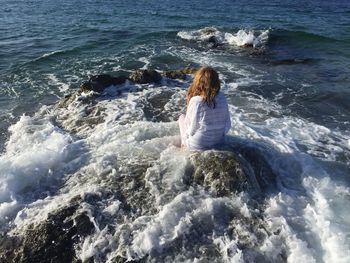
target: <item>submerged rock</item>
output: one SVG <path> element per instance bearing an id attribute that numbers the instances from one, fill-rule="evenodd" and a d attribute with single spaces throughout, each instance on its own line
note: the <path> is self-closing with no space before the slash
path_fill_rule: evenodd
<path id="1" fill-rule="evenodd" d="M 159 122 L 168 122 L 172 120 L 170 114 L 166 111 L 165 107 L 171 98 L 171 97 L 174 93 L 174 91 L 164 90 L 164 92 L 157 94 L 152 95 L 154 96 L 149 96 L 145 98 L 142 109 L 145 115 L 145 117 L 148 121 Z"/>
<path id="2" fill-rule="evenodd" d="M 245 47 L 247 52 L 250 56 L 262 56 L 266 54 L 266 48 L 264 47 L 257 47 L 249 46 L 251 47 L 247 46 L 249 47 Z"/>
<path id="3" fill-rule="evenodd" d="M 129 77 L 130 80 L 136 83 L 141 84 L 152 83 L 156 83 L 160 82 L 162 77 L 161 76 L 157 71 L 153 70 L 146 70 L 141 69 L 134 71 Z"/>
<path id="4" fill-rule="evenodd" d="M 248 185 L 247 178 L 239 159 L 233 152 L 225 151 L 221 151 L 209 150 L 211 151 L 197 152 L 191 154 L 190 158 L 194 167 L 194 172 L 193 174 L 195 182 L 203 186 L 212 193 L 217 196 L 226 196 L 232 193 L 241 191 L 246 189 Z"/>

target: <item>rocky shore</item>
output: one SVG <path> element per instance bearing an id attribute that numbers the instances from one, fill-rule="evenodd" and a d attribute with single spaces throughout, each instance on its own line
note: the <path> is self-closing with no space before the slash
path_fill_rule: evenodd
<path id="1" fill-rule="evenodd" d="M 188 243 L 188 238 L 185 233 L 183 238 L 175 238 L 162 250 L 153 249 L 145 252 L 135 252 L 132 256 L 126 248 L 137 242 L 129 243 L 126 236 L 132 236 L 132 229 L 120 231 L 120 236 L 115 236 L 113 243 L 104 245 L 105 253 L 101 256 L 82 257 L 77 254 L 77 249 L 85 238 L 95 235 L 103 228 L 112 231 L 117 228 L 116 221 L 122 226 L 127 221 L 160 213 L 158 206 L 170 201 L 182 192 L 197 192 L 214 199 L 231 200 L 241 193 L 248 195 L 252 213 L 248 218 L 223 206 L 223 218 L 214 219 L 222 223 L 224 235 L 237 240 L 239 250 L 249 250 L 251 255 L 263 262 L 270 261 L 264 255 L 254 248 L 261 246 L 266 238 L 272 235 L 278 238 L 279 233 L 272 233 L 264 222 L 261 201 L 275 186 L 275 176 L 271 167 L 260 153 L 249 147 L 228 144 L 222 149 L 189 153 L 186 158 L 186 167 L 181 173 L 181 180 L 172 186 L 173 192 L 169 192 L 159 176 L 166 176 L 169 168 L 146 158 L 141 162 L 124 164 L 123 169 L 127 171 L 127 175 L 111 176 L 122 169 L 119 161 L 112 162 L 113 169 L 105 170 L 95 175 L 101 183 L 109 186 L 100 194 L 79 194 L 71 198 L 68 204 L 49 213 L 46 219 L 19 232 L 9 230 L 0 236 L 0 262 L 104 262 L 106 253 L 112 249 L 122 251 L 110 262 L 147 262 L 152 259 L 158 262 L 166 262 L 173 257 L 185 246 L 189 248 L 198 249 L 197 245 Z M 153 70 L 137 70 L 128 76 L 112 76 L 104 74 L 91 77 L 81 85 L 79 90 L 61 99 L 53 108 L 56 117 L 53 121 L 59 127 L 82 139 L 92 132 L 96 126 L 106 121 L 107 108 L 100 102 L 107 99 L 112 100 L 124 92 L 123 85 L 127 82 L 139 84 L 158 84 L 167 79 L 177 79 L 183 81 L 196 71 L 193 67 L 179 70 L 160 72 Z M 164 106 L 175 93 L 169 90 L 147 99 L 142 107 L 145 117 L 154 122 L 168 122 L 173 121 Z M 200 224 L 194 226 L 188 230 L 191 235 L 200 235 L 194 239 L 201 245 L 202 257 L 208 260 L 202 262 L 221 262 L 220 245 L 216 246 L 201 236 Z M 120 211 L 111 217 L 104 213 L 93 215 L 86 212 L 85 206 L 97 207 L 111 197 L 118 198 Z M 220 229 L 215 227 L 216 222 L 207 221 L 209 229 Z M 277 261 L 283 262 L 285 255 L 282 251 Z M 247 233 L 255 233 L 256 239 L 247 238 Z M 151 195 L 152 191 L 157 191 L 157 195 Z M 112 92 L 107 91 L 110 87 L 114 87 Z M 96 221 L 104 222 L 97 226 Z M 246 229 L 244 232 L 238 225 Z M 152 174 L 157 169 L 157 175 Z M 84 174 L 78 175 L 83 178 Z"/>

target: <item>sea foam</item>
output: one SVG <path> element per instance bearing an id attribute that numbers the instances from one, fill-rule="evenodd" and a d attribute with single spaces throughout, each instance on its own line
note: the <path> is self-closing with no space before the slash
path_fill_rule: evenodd
<path id="1" fill-rule="evenodd" d="M 11 235 L 21 235 L 31 228 L 44 222 L 52 214 L 63 208 L 71 206 L 73 200 L 80 200 L 75 215 L 85 214 L 93 224 L 93 233 L 83 237 L 76 246 L 76 255 L 83 261 L 93 257 L 96 262 L 114 262 L 119 256 L 129 260 L 144 259 L 166 261 L 196 261 L 218 259 L 223 262 L 243 262 L 247 260 L 260 258 L 291 262 L 348 261 L 349 257 L 348 240 L 349 214 L 346 208 L 350 188 L 332 179 L 319 161 L 331 162 L 338 159 L 336 151 L 328 152 L 323 150 L 341 147 L 349 140 L 347 135 L 327 128 L 304 119 L 290 116 L 265 116 L 252 120 L 248 105 L 239 108 L 233 104 L 229 106 L 233 125 L 227 139 L 228 146 L 238 149 L 249 147 L 261 152 L 276 175 L 277 188 L 256 204 L 248 193 L 233 193 L 228 197 L 214 197 L 202 187 L 189 183 L 190 162 L 188 153 L 180 150 L 179 133 L 176 118 L 183 108 L 179 104 L 185 97 L 184 87 L 175 86 L 137 85 L 128 83 L 119 87 L 111 87 L 91 104 L 84 104 L 84 100 L 94 99 L 95 94 L 86 94 L 73 100 L 67 107 L 46 107 L 34 117 L 23 116 L 10 130 L 11 134 L 4 154 L 0 157 L 1 177 L 1 199 L 0 210 L 3 222 L 11 222 Z M 260 96 L 240 92 L 241 82 L 227 84 L 222 90 L 228 94 L 232 91 L 248 98 L 245 103 L 278 112 L 281 108 Z M 144 110 L 156 98 L 165 92 L 169 92 L 166 103 L 160 108 L 169 118 L 165 121 L 150 121 Z M 93 112 L 97 112 L 96 106 L 102 114 L 102 121 L 89 123 L 81 121 Z M 247 73 L 243 78 L 248 82 L 250 78 Z M 61 124 L 61 128 L 55 125 L 53 120 Z M 222 69 L 230 65 L 222 64 Z"/>
<path id="2" fill-rule="evenodd" d="M 246 30 L 242 29 L 235 33 L 223 32 L 213 27 L 207 27 L 202 29 L 190 31 L 181 31 L 177 33 L 177 36 L 185 40 L 204 42 L 203 41 L 207 42 L 214 38 L 216 42 L 220 44 L 226 44 L 240 47 L 247 46 L 251 46 L 255 48 L 263 46 L 267 43 L 269 35 L 269 30 L 261 31 Z"/>
<path id="3" fill-rule="evenodd" d="M 0 158 L 0 187 L 1 191 L 0 198 L 0 220 L 11 220 L 18 210 L 35 201 L 49 195 L 59 186 L 61 181 L 67 173 L 76 169 L 82 161 L 81 151 L 85 151 L 81 141 L 75 141 L 73 137 L 52 124 L 49 118 L 43 118 L 39 120 L 34 117 L 22 116 L 18 122 L 9 128 L 11 135 L 7 143 L 5 152 Z"/>

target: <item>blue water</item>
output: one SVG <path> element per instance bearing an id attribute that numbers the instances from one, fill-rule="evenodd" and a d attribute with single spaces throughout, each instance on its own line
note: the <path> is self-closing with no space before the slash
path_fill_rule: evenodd
<path id="1" fill-rule="evenodd" d="M 348 1 L 270 1 L 263 3 L 259 1 L 218 1 L 215 5 L 210 1 L 138 1 L 134 3 L 127 1 L 41 1 L 3 1 L 0 8 L 0 74 L 1 78 L 0 95 L 0 108 L 4 111 L 14 111 L 17 115 L 29 110 L 33 105 L 44 104 L 55 100 L 53 94 L 60 96 L 58 85 L 48 81 L 47 74 L 53 74 L 61 82 L 74 89 L 91 74 L 104 72 L 113 74 L 116 66 L 128 69 L 134 69 L 143 65 L 137 59 L 141 56 L 149 56 L 150 50 L 156 53 L 151 60 L 151 66 L 160 69 L 180 67 L 197 61 L 184 61 L 180 58 L 163 56 L 163 51 L 170 47 L 187 45 L 176 37 L 177 31 L 203 28 L 207 26 L 214 26 L 224 30 L 233 32 L 239 29 L 271 29 L 268 59 L 301 58 L 313 59 L 313 63 L 288 67 L 272 67 L 267 69 L 274 75 L 279 74 L 284 78 L 290 78 L 290 88 L 287 83 L 283 88 L 295 89 L 302 81 L 312 85 L 308 89 L 286 94 L 286 100 L 280 103 L 290 108 L 293 112 L 302 112 L 305 116 L 320 121 L 321 115 L 325 116 L 328 126 L 346 128 L 349 111 L 348 100 L 349 96 L 350 20 L 350 5 Z M 232 53 L 231 58 L 260 69 L 263 58 L 253 59 Z M 262 96 L 272 96 L 270 89 L 261 90 Z M 297 95 L 296 104 L 290 105 L 290 95 Z M 271 89 L 276 90 L 274 76 L 271 76 Z"/>
<path id="2" fill-rule="evenodd" d="M 306 254 L 320 262 L 350 258 L 350 241 L 348 233 L 350 228 L 349 199 L 350 189 L 350 0 L 325 1 L 321 0 L 220 1 L 198 0 L 189 1 L 179 0 L 102 1 L 0 0 L 0 153 L 0 163 L 5 171 L 3 177 L 4 205 L 15 203 L 17 213 L 36 200 L 23 198 L 20 180 L 30 171 L 35 171 L 37 177 L 44 180 L 48 174 L 74 181 L 84 164 L 70 163 L 65 174 L 66 151 L 76 158 L 82 148 L 67 147 L 76 139 L 75 135 L 54 126 L 43 117 L 41 124 L 19 117 L 24 114 L 32 116 L 44 105 L 53 105 L 63 96 L 74 91 L 92 75 L 104 73 L 116 75 L 142 68 L 165 70 L 206 64 L 212 66 L 219 72 L 223 89 L 231 108 L 233 127 L 230 134 L 243 145 L 257 143 L 256 150 L 262 151 L 266 158 L 278 173 L 279 192 L 264 203 L 267 208 L 265 215 L 271 222 L 282 218 L 287 236 L 284 244 L 296 253 L 286 253 L 291 262 Z M 211 26 L 221 32 L 233 34 L 242 29 L 258 32 L 268 31 L 268 39 L 261 50 L 230 46 L 211 49 L 205 41 L 187 40 L 179 37 L 178 33 L 198 30 Z M 104 168 L 103 151 L 123 144 L 112 136 L 120 127 L 106 121 L 106 130 L 93 130 L 107 138 L 103 143 L 88 133 L 82 135 L 84 145 L 89 145 L 92 158 L 86 162 L 101 172 Z M 154 134 L 148 134 L 136 125 L 125 128 L 133 135 L 146 137 L 141 144 L 131 144 L 153 155 L 147 146 L 148 140 L 168 129 L 167 123 L 159 127 L 147 122 L 146 126 Z M 157 162 L 177 166 L 170 149 L 163 150 L 166 154 L 154 157 Z M 138 154 L 132 148 L 129 152 L 123 148 L 127 160 Z M 24 180 L 30 186 L 41 192 L 36 181 Z M 87 184 L 94 184 L 95 175 L 87 179 Z M 32 147 L 41 154 L 31 156 Z M 43 159 L 50 154 L 53 164 Z M 0 202 L 0 211 L 8 212 Z M 23 137 L 34 141 L 31 146 Z M 7 128 L 17 123 L 10 133 Z M 45 190 L 37 196 L 47 196 Z M 23 134 L 15 131 L 23 128 Z M 5 144 L 11 145 L 6 152 Z M 160 210 L 166 210 L 164 203 Z M 53 160 L 58 160 L 57 168 Z M 268 258 L 274 253 L 269 251 Z"/>

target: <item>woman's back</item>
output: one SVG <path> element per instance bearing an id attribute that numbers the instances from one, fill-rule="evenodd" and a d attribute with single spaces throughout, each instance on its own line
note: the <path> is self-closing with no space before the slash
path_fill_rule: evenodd
<path id="1" fill-rule="evenodd" d="M 227 101 L 223 93 L 220 92 L 220 82 L 218 73 L 212 67 L 201 67 L 196 73 L 187 93 L 187 108 L 186 115 L 181 115 L 179 119 L 179 124 L 181 136 L 181 144 L 189 150 L 201 150 L 213 148 L 224 141 L 224 137 L 230 128 L 231 124 Z"/>
<path id="2" fill-rule="evenodd" d="M 225 134 L 227 133 L 231 125 L 228 107 L 226 99 L 224 95 L 220 91 L 215 97 L 215 107 L 211 106 L 210 108 L 205 102 L 201 96 L 196 96 L 192 97 L 189 103 L 188 110 L 186 114 L 186 123 L 189 124 L 189 135 L 187 140 L 187 144 L 188 148 L 193 149 L 205 149 L 210 148 L 223 142 Z"/>

